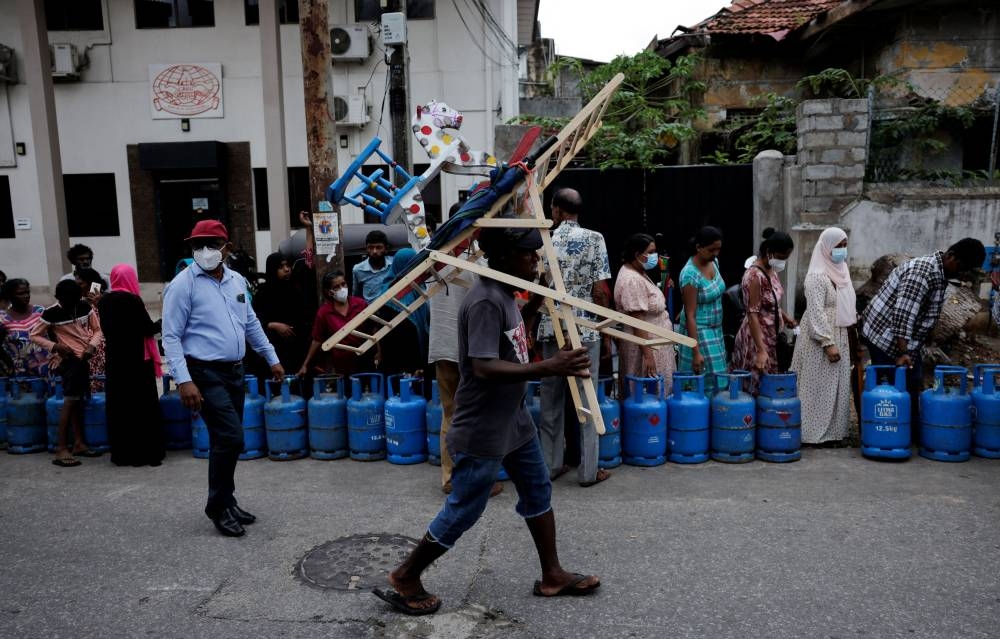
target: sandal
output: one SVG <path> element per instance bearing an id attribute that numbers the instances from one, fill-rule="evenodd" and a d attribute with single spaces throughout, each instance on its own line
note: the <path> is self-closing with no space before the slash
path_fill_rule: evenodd
<path id="1" fill-rule="evenodd" d="M 597 473 L 594 481 L 588 482 L 581 482 L 580 485 L 582 487 L 589 487 L 602 482 L 610 478 L 611 474 L 610 472 L 604 469 L 599 469 Z"/>
<path id="2" fill-rule="evenodd" d="M 588 586 L 579 586 L 589 576 L 578 573 L 574 573 L 574 580 L 564 586 L 554 593 L 550 594 L 544 594 L 542 590 L 542 585 L 541 581 L 534 581 L 533 596 L 544 597 L 577 596 L 582 596 L 590 594 L 597 590 L 601 586 L 600 581 Z"/>
<path id="3" fill-rule="evenodd" d="M 71 467 L 80 466 L 81 462 L 75 458 L 70 457 L 66 458 L 57 458 L 52 460 L 52 464 L 57 466 L 66 468 Z"/>
<path id="4" fill-rule="evenodd" d="M 441 605 L 441 600 L 434 595 L 428 593 L 424 593 L 406 596 L 402 595 L 394 590 L 388 589 L 384 591 L 375 587 L 372 591 L 373 594 L 387 603 L 396 611 L 408 615 L 415 616 L 419 616 L 432 614 L 438 611 Z M 421 608 L 410 605 L 415 602 L 421 602 L 432 598 L 437 599 L 436 603 L 428 607 Z"/>

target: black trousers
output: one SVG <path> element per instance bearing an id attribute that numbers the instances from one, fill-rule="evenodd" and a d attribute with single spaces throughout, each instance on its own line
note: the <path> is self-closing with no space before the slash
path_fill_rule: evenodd
<path id="1" fill-rule="evenodd" d="M 209 488 L 205 513 L 213 518 L 226 508 L 236 505 L 234 478 L 237 461 L 244 448 L 242 421 L 245 394 L 243 366 L 238 362 L 207 362 L 188 358 L 187 362 L 190 375 L 203 397 L 201 415 L 207 427 L 210 445 L 208 482 Z"/>

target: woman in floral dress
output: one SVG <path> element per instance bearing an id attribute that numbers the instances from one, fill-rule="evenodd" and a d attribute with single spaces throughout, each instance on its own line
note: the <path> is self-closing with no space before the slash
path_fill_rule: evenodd
<path id="1" fill-rule="evenodd" d="M 722 297 L 725 291 L 725 284 L 720 272 L 717 258 L 722 247 L 722 233 L 717 227 L 707 226 L 699 230 L 692 241 L 695 252 L 682 269 L 679 278 L 684 307 L 681 313 L 679 333 L 695 337 L 698 343 L 694 348 L 679 346 L 680 357 L 679 370 L 705 375 L 705 390 L 707 395 L 712 395 L 716 389 L 717 375 L 727 371 L 727 356 L 723 337 L 722 318 Z"/>
<path id="2" fill-rule="evenodd" d="M 780 372 L 777 357 L 777 333 L 786 326 L 793 328 L 798 324 L 779 307 L 784 292 L 777 274 L 784 270 L 794 245 L 792 239 L 785 233 L 768 227 L 763 234 L 764 241 L 760 245 L 758 255 L 752 257 L 745 263 L 747 268 L 741 283 L 741 289 L 745 315 L 735 340 L 732 362 L 732 369 L 750 371 L 752 375 L 749 391 L 754 397 L 758 394 L 761 374 Z"/>
<path id="3" fill-rule="evenodd" d="M 619 311 L 641 320 L 672 330 L 672 326 L 666 307 L 664 295 L 645 272 L 655 267 L 658 258 L 654 239 L 646 234 L 635 234 L 626 240 L 623 256 L 623 265 L 618 273 L 614 293 L 616 307 Z M 675 350 L 670 344 L 656 349 L 623 340 L 619 346 L 619 373 L 621 381 L 628 375 L 644 377 L 663 376 L 666 387 L 670 386 L 673 373 L 676 369 Z M 629 332 L 643 338 L 650 338 L 647 333 L 638 329 L 628 328 Z"/>
<path id="4" fill-rule="evenodd" d="M 8 309 L 0 310 L 0 340 L 5 356 L 0 359 L 11 370 L 0 370 L 0 376 L 19 377 L 47 377 L 49 353 L 43 348 L 32 342 L 29 338 L 30 331 L 40 320 L 44 307 L 30 304 L 30 285 L 26 279 L 10 279 L 5 286 L 10 304 Z"/>

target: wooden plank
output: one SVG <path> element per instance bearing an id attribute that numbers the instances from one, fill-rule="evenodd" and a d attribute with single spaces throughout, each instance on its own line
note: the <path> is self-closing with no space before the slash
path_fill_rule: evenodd
<path id="1" fill-rule="evenodd" d="M 641 330 L 674 343 L 694 348 L 697 342 L 692 338 L 630 316 L 540 285 L 473 263 L 466 263 L 451 256 L 435 251 L 431 251 L 431 259 L 445 264 L 456 265 L 480 276 L 497 280 L 526 291 L 544 296 L 565 304 L 576 307 L 602 317 L 612 318 L 616 321 Z"/>
<path id="2" fill-rule="evenodd" d="M 552 221 L 547 219 L 540 221 L 533 218 L 492 218 L 478 220 L 472 225 L 477 227 L 484 228 L 492 227 L 497 228 L 549 228 L 553 225 Z"/>

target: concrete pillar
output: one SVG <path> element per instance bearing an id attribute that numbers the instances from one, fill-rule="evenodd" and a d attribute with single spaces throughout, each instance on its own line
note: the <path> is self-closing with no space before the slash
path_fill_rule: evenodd
<path id="1" fill-rule="evenodd" d="M 265 145 L 271 251 L 276 250 L 280 242 L 290 236 L 290 222 L 284 118 L 280 25 L 278 14 L 278 0 L 260 0 L 259 11 L 259 26 L 261 50 L 261 68 Z"/>
<path id="2" fill-rule="evenodd" d="M 32 144 L 30 153 L 34 158 L 37 174 L 41 222 L 38 231 L 42 232 L 46 263 L 46 280 L 52 287 L 68 269 L 68 262 L 64 261 L 64 255 L 69 244 L 58 130 L 50 65 L 50 58 L 43 0 L 18 0 L 18 13 L 23 49 L 23 63 L 31 118 Z"/>
<path id="3" fill-rule="evenodd" d="M 784 170 L 784 157 L 782 153 L 776 150 L 766 150 L 759 153 L 753 160 L 754 226 L 755 247 L 761 240 L 761 234 L 765 228 L 770 227 L 780 230 L 786 230 L 786 217 L 784 208 L 785 200 L 785 189 L 783 184 Z"/>

